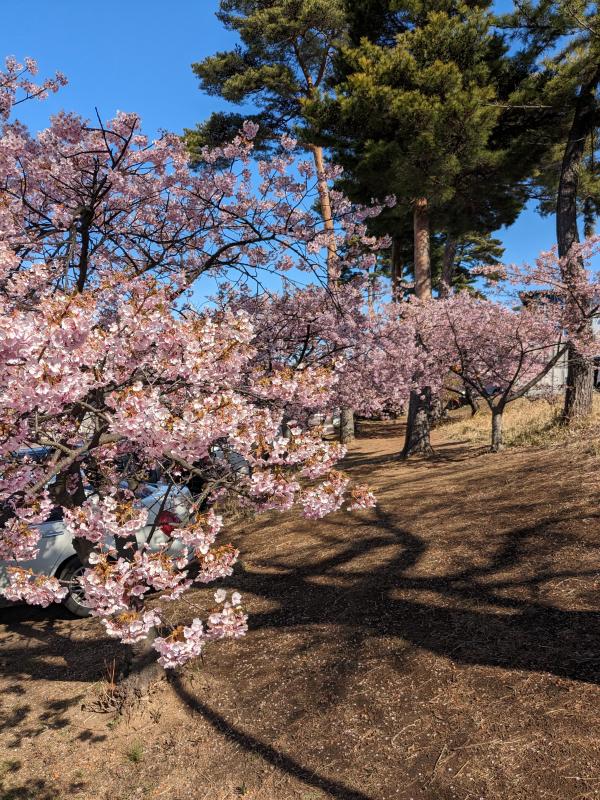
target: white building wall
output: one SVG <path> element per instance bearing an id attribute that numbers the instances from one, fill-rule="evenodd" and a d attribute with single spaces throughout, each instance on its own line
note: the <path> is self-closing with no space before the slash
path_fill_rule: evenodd
<path id="1" fill-rule="evenodd" d="M 566 385 L 568 361 L 566 352 L 559 360 L 555 366 L 540 380 L 532 390 L 530 394 L 535 394 L 540 392 L 549 390 L 553 393 L 558 393 L 564 390 Z M 600 318 L 593 318 L 592 324 L 594 335 L 599 341 L 599 346 L 598 351 L 600 355 Z"/>

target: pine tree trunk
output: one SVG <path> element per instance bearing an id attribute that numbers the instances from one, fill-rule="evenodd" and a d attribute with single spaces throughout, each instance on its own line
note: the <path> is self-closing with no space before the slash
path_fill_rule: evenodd
<path id="1" fill-rule="evenodd" d="M 430 442 L 430 422 L 431 394 L 430 389 L 426 388 L 420 392 L 411 392 L 409 404 L 405 442 L 401 457 L 405 459 L 414 454 L 431 455 L 433 451 Z"/>
<path id="2" fill-rule="evenodd" d="M 402 292 L 401 286 L 403 265 L 402 260 L 402 255 L 399 241 L 397 237 L 393 237 L 392 241 L 391 256 L 391 293 L 393 302 L 398 302 L 401 300 Z"/>
<path id="3" fill-rule="evenodd" d="M 584 201 L 583 208 L 584 238 L 587 239 L 595 235 L 596 225 L 596 217 L 597 215 L 596 206 L 592 197 L 588 195 Z M 591 159 L 590 170 L 592 175 L 596 174 L 595 154 L 596 146 L 595 127 L 592 127 L 590 134 L 590 149 Z"/>
<path id="4" fill-rule="evenodd" d="M 327 271 L 327 283 L 331 286 L 337 283 L 338 277 L 335 267 L 336 259 L 336 250 L 335 229 L 332 212 L 329 187 L 325 175 L 323 148 L 316 145 L 311 145 L 317 176 L 317 186 L 319 195 L 322 217 L 325 230 L 328 234 Z M 354 413 L 352 409 L 342 407 L 340 419 L 340 442 L 348 443 L 354 440 Z"/>
<path id="5" fill-rule="evenodd" d="M 329 187 L 325 175 L 323 148 L 312 144 L 311 149 L 313 155 L 317 176 L 317 186 L 321 208 L 321 213 L 325 230 L 328 234 L 327 273 L 327 279 L 328 283 L 335 283 L 337 279 L 337 275 L 335 272 L 336 250 L 335 230 L 331 206 Z"/>
<path id="6" fill-rule="evenodd" d="M 499 452 L 503 447 L 503 433 L 502 429 L 503 417 L 503 410 L 493 409 L 492 414 L 492 433 L 491 448 L 492 452 Z"/>
<path id="7" fill-rule="evenodd" d="M 418 299 L 425 300 L 431 298 L 432 290 L 430 256 L 430 226 L 428 202 L 426 198 L 418 198 L 414 204 L 413 216 L 414 230 L 414 251 L 415 293 Z"/>
<path id="8" fill-rule="evenodd" d="M 439 289 L 439 294 L 441 298 L 448 298 L 451 292 L 454 276 L 454 269 L 457 247 L 457 241 L 448 235 L 445 242 L 444 248 L 441 279 Z"/>
<path id="9" fill-rule="evenodd" d="M 582 85 L 576 102 L 575 113 L 564 152 L 558 189 L 556 218 L 558 250 L 560 258 L 568 255 L 573 245 L 579 241 L 577 221 L 577 196 L 581 163 L 584 153 L 586 141 L 594 128 L 596 112 L 596 91 L 600 78 L 600 66 L 590 80 Z M 587 416 L 591 412 L 593 392 L 593 366 L 574 346 L 570 344 L 563 421 L 567 424 Z M 584 276 L 584 264 L 580 258 L 571 258 L 563 268 L 563 279 L 572 285 Z M 573 302 L 586 307 L 587 303 L 585 298 L 574 298 Z"/>
<path id="10" fill-rule="evenodd" d="M 344 444 L 348 444 L 354 441 L 355 437 L 355 426 L 354 411 L 351 409 L 346 407 L 342 407 L 340 413 L 340 442 Z"/>
<path id="11" fill-rule="evenodd" d="M 583 211 L 584 229 L 584 238 L 587 239 L 595 235 L 596 223 L 596 212 L 594 204 L 591 198 L 589 197 L 585 199 Z"/>
<path id="12" fill-rule="evenodd" d="M 329 187 L 325 175 L 323 148 L 313 144 L 310 148 L 313 154 L 317 177 L 317 185 L 321 209 L 321 213 L 325 230 L 328 234 L 327 271 L 327 283 L 331 286 L 337 283 L 338 277 L 335 269 L 336 253 L 335 229 L 332 212 Z M 340 442 L 348 443 L 354 440 L 354 413 L 352 409 L 342 407 L 340 418 Z"/>
<path id="13" fill-rule="evenodd" d="M 414 251 L 415 293 L 418 298 L 423 301 L 431 299 L 430 233 L 428 203 L 427 198 L 419 198 L 415 201 L 413 214 L 414 230 Z M 417 392 L 412 392 L 410 396 L 406 433 L 404 447 L 402 453 L 402 458 L 407 458 L 411 455 L 417 453 L 429 455 L 433 452 L 430 442 L 430 424 L 432 397 L 430 387 L 423 387 Z"/>

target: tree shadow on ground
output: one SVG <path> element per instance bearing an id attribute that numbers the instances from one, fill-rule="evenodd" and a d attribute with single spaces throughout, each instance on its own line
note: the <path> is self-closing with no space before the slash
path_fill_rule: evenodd
<path id="1" fill-rule="evenodd" d="M 73 796 L 77 794 L 85 787 L 85 783 L 71 783 L 65 788 L 56 786 L 45 780 L 40 779 L 38 780 L 30 780 L 18 786 L 13 786 L 9 788 L 5 788 L 0 785 L 0 796 L 1 800 L 56 800 L 61 796 Z M 64 795 L 60 791 L 65 791 Z"/>
<path id="2" fill-rule="evenodd" d="M 570 679 L 598 683 L 600 675 L 600 613 L 592 610 L 577 611 L 554 607 L 531 596 L 518 596 L 519 590 L 529 591 L 550 580 L 596 576 L 599 571 L 552 571 L 547 569 L 518 577 L 506 574 L 531 563 L 541 546 L 546 546 L 557 517 L 497 535 L 495 549 L 484 564 L 471 565 L 436 576 L 413 574 L 430 548 L 423 539 L 399 526 L 394 516 L 376 507 L 377 532 L 361 536 L 359 531 L 339 545 L 336 553 L 292 568 L 276 556 L 259 565 L 279 568 L 268 575 L 247 568 L 236 575 L 235 586 L 271 601 L 276 609 L 251 616 L 251 628 L 292 628 L 297 625 L 331 625 L 345 627 L 369 636 L 392 635 L 419 647 L 464 663 L 545 672 Z M 381 557 L 374 567 L 373 553 L 388 548 L 394 544 L 398 552 L 391 558 Z M 437 595 L 438 603 L 424 602 L 418 595 Z M 368 567 L 361 572 L 360 560 L 369 555 Z M 315 582 L 314 578 L 331 578 L 331 583 Z M 336 579 L 346 582 L 341 587 Z"/>
<path id="3" fill-rule="evenodd" d="M 383 438 L 397 440 L 401 450 L 402 442 L 406 428 L 406 421 L 381 421 L 374 424 L 372 420 L 367 420 L 357 419 L 355 425 L 355 435 L 357 440 L 379 439 Z"/>
<path id="4" fill-rule="evenodd" d="M 402 446 L 400 442 L 397 452 L 383 454 L 375 457 L 369 453 L 351 452 L 343 460 L 344 468 L 354 470 L 371 471 L 376 468 L 400 464 L 408 470 L 415 471 L 424 467 L 431 468 L 444 466 L 472 460 L 481 455 L 488 455 L 492 457 L 502 457 L 497 454 L 491 454 L 489 445 L 475 446 L 466 440 L 434 445 L 432 456 L 414 455 L 407 459 L 403 459 L 401 455 Z"/>
<path id="5" fill-rule="evenodd" d="M 240 566 L 229 583 L 268 602 L 268 610 L 250 614 L 250 630 L 328 629 L 340 653 L 338 669 L 329 664 L 334 691 L 341 695 L 358 668 L 348 655 L 363 642 L 381 637 L 444 657 L 456 663 L 544 673 L 592 684 L 600 684 L 600 613 L 593 610 L 571 610 L 540 599 L 537 588 L 550 581 L 595 577 L 600 570 L 560 569 L 539 563 L 539 554 L 560 543 L 558 514 L 495 535 L 481 553 L 473 542 L 461 565 L 431 565 L 432 546 L 427 538 L 404 528 L 408 515 L 391 513 L 381 504 L 368 524 L 349 520 L 323 528 L 321 537 L 293 545 L 293 550 L 279 548 Z M 3 656 L 8 656 L 8 673 L 55 680 L 89 680 L 91 647 L 96 661 L 100 638 L 75 643 L 57 631 L 53 619 L 40 627 L 40 613 L 22 610 L 5 628 L 22 638 L 11 648 L 3 648 Z M 280 770 L 339 800 L 374 800 L 359 791 L 321 775 L 236 724 L 198 698 L 175 676 L 173 686 L 183 702 L 242 750 L 255 753 Z M 379 457 L 350 457 L 353 468 L 385 464 Z M 50 674 L 43 658 L 58 653 L 71 660 L 64 666 L 52 666 Z M 463 481 L 465 491 L 480 480 L 478 471 Z M 22 645 L 23 636 L 37 638 L 35 651 Z M 517 508 L 518 500 L 509 495 L 501 500 Z M 527 480 L 527 468 L 516 479 Z M 306 701 L 318 704 L 318 696 Z"/>
<path id="6" fill-rule="evenodd" d="M 251 615 L 251 629 L 293 628 L 298 625 L 333 625 L 371 636 L 390 635 L 463 663 L 546 672 L 570 679 L 598 683 L 600 674 L 600 613 L 592 610 L 575 611 L 555 607 L 532 597 L 516 596 L 516 590 L 528 590 L 551 580 L 594 576 L 598 571 L 545 571 L 516 578 L 505 574 L 532 561 L 540 545 L 546 545 L 551 527 L 557 523 L 556 517 L 496 536 L 500 543 L 484 565 L 466 567 L 437 576 L 415 575 L 414 570 L 430 549 L 423 539 L 399 526 L 394 515 L 376 508 L 377 530 L 370 526 L 368 535 L 361 535 L 359 527 L 353 527 L 353 539 L 339 540 L 336 551 L 320 558 L 316 547 L 303 554 L 308 563 L 290 566 L 284 555 L 260 562 L 260 566 L 278 567 L 275 574 L 240 566 L 233 579 L 238 589 L 266 598 L 276 609 Z M 5 629 L 19 635 L 14 648 L 3 646 L 4 673 L 56 680 L 96 680 L 104 670 L 97 654 L 102 647 L 117 648 L 106 636 L 74 642 L 57 631 L 51 618 L 41 627 L 19 621 L 33 612 L 18 610 L 14 621 L 8 620 Z M 67 664 L 48 666 L 44 658 L 59 653 Z M 439 597 L 435 604 L 418 599 L 423 593 Z M 23 638 L 37 641 L 39 647 L 22 647 Z M 374 563 L 375 553 L 385 548 L 386 552 Z M 368 564 L 363 570 L 359 561 L 368 555 Z M 386 556 L 391 545 L 397 550 L 392 558 Z M 330 582 L 315 582 L 314 578 L 329 578 Z M 37 622 L 42 611 L 35 611 L 32 615 Z M 90 676 L 90 662 L 97 666 Z"/>
<path id="7" fill-rule="evenodd" d="M 222 734 L 245 751 L 254 752 L 271 765 L 308 785 L 325 792 L 331 797 L 337 800 L 375 800 L 366 794 L 348 787 L 339 781 L 327 778 L 304 766 L 293 758 L 229 722 L 218 712 L 203 702 L 186 688 L 178 675 L 171 676 L 170 682 L 178 696 L 190 710 L 201 715 L 211 726 L 214 730 Z"/>
<path id="8" fill-rule="evenodd" d="M 2 637 L 0 652 L 0 662 L 4 676 L 13 676 L 18 679 L 24 677 L 42 680 L 71 681 L 92 683 L 106 675 L 107 665 L 114 658 L 123 656 L 116 642 L 105 635 L 79 636 L 73 637 L 57 628 L 52 619 L 42 621 L 36 616 L 33 623 L 18 611 L 16 622 L 7 614 L 3 621 L 3 625 L 8 634 Z M 74 621 L 74 626 L 85 625 L 85 621 Z M 23 646 L 24 639 L 28 644 Z M 21 621 L 24 617 L 28 621 Z"/>
<path id="9" fill-rule="evenodd" d="M 468 564 L 440 575 L 420 575 L 417 570 L 430 551 L 425 539 L 401 528 L 393 515 L 377 508 L 377 530 L 371 525 L 362 536 L 356 528 L 352 537 L 337 541 L 337 551 L 332 553 L 330 536 L 326 555 L 303 551 L 303 563 L 290 566 L 285 552 L 256 564 L 278 568 L 267 575 L 248 566 L 235 576 L 235 585 L 241 590 L 267 599 L 271 610 L 250 615 L 252 630 L 329 629 L 339 651 L 339 663 L 327 663 L 327 693 L 340 699 L 361 668 L 351 657 L 367 641 L 382 636 L 450 659 L 455 663 L 540 672 L 594 684 L 600 683 L 600 614 L 593 611 L 568 611 L 536 600 L 534 596 L 520 596 L 515 590 L 535 595 L 536 586 L 547 581 L 596 575 L 598 571 L 532 570 L 516 578 L 513 573 L 516 567 L 527 567 L 557 519 L 545 520 L 534 526 L 519 528 L 498 536 L 498 541 L 486 563 Z M 172 685 L 182 701 L 228 739 L 247 752 L 255 752 L 278 769 L 340 800 L 370 800 L 364 794 L 313 772 L 285 754 L 234 724 L 187 688 L 176 675 Z M 322 698 L 306 699 L 306 715 L 316 711 Z M 403 670 L 403 656 L 395 660 L 394 669 Z M 381 553 L 375 568 L 371 557 L 378 549 Z M 369 556 L 368 568 L 360 569 L 361 559 Z"/>

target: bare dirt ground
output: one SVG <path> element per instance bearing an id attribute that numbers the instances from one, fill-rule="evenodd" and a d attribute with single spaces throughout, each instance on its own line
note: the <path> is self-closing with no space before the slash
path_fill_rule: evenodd
<path id="1" fill-rule="evenodd" d="M 209 650 L 204 661 L 163 683 L 125 719 L 93 710 L 120 651 L 95 620 L 72 620 L 61 610 L 14 609 L 0 612 L 1 707 L 0 800 L 187 800 L 315 800 L 333 797 L 337 800 L 578 800 L 600 798 L 600 665 L 598 456 L 572 441 L 553 448 L 512 449 L 497 456 L 486 453 L 481 445 L 446 439 L 443 427 L 436 435 L 436 459 L 398 463 L 400 425 L 368 422 L 347 460 L 348 471 L 376 487 L 380 504 L 374 511 L 335 515 L 319 523 L 278 516 L 238 525 L 236 537 L 243 558 L 230 584 L 242 590 L 251 618 L 248 638 Z M 208 593 L 199 591 L 192 599 L 202 611 Z"/>

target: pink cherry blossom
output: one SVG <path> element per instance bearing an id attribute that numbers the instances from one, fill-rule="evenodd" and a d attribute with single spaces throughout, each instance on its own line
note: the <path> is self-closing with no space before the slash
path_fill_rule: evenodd
<path id="1" fill-rule="evenodd" d="M 172 667 L 200 653 L 205 642 L 244 634 L 247 620 L 237 594 L 206 616 L 170 633 L 163 631 L 162 603 L 181 597 L 193 587 L 232 575 L 239 550 L 219 540 L 228 520 L 215 505 L 231 498 L 251 513 L 297 508 L 313 518 L 340 508 L 348 497 L 349 479 L 332 469 L 345 450 L 308 427 L 309 414 L 359 390 L 366 410 L 407 389 L 400 365 L 378 343 L 381 324 L 364 311 L 360 286 L 332 298 L 318 288 L 250 300 L 267 274 L 287 287 L 292 268 L 317 281 L 326 279 L 330 234 L 324 235 L 314 204 L 318 193 L 314 174 L 304 165 L 297 171 L 291 136 L 283 138 L 280 153 L 258 164 L 259 185 L 250 164 L 257 128 L 251 121 L 222 148 L 206 149 L 194 171 L 180 137 L 167 133 L 149 141 L 136 114 L 118 113 L 112 120 L 91 123 L 72 113 L 60 112 L 36 135 L 9 117 L 15 104 L 60 88 L 62 76 L 34 84 L 35 62 L 9 59 L 0 79 L 0 175 L 4 192 L 0 212 L 0 483 L 0 556 L 18 561 L 36 556 L 40 525 L 54 505 L 63 512 L 63 523 L 86 567 L 79 581 L 92 614 L 102 619 L 109 634 L 131 643 L 162 627 L 155 645 L 163 665 Z M 337 271 L 370 269 L 386 241 L 370 237 L 366 225 L 384 206 L 356 207 L 337 191 L 332 191 Z M 161 527 L 168 540 L 153 550 L 138 539 L 150 518 L 141 503 L 148 472 L 160 467 L 166 495 L 196 483 L 190 516 Z M 68 588 L 54 579 L 16 571 L 6 597 L 44 604 L 63 598 Z M 218 284 L 214 303 L 201 296 L 202 278 Z M 333 182 L 340 170 L 329 165 L 320 179 Z M 347 303 L 347 315 L 339 315 L 339 302 Z"/>
<path id="2" fill-rule="evenodd" d="M 32 605 L 38 605 L 46 607 L 55 602 L 59 602 L 67 596 L 68 588 L 60 583 L 56 578 L 35 575 L 30 571 L 15 567 L 8 569 L 9 587 L 3 590 L 3 595 L 9 600 L 17 602 L 22 601 Z"/>
<path id="3" fill-rule="evenodd" d="M 153 642 L 152 646 L 160 655 L 158 662 L 166 669 L 176 668 L 199 656 L 204 648 L 207 638 L 202 621 L 195 617 L 189 626 L 181 626 L 177 628 L 167 637 L 157 637 Z"/>
<path id="4" fill-rule="evenodd" d="M 367 486 L 361 485 L 354 485 L 350 492 L 351 501 L 347 508 L 350 510 L 368 509 L 376 506 L 376 499 L 374 494 Z"/>
<path id="5" fill-rule="evenodd" d="M 153 609 L 140 613 L 133 611 L 126 611 L 113 617 L 103 618 L 102 621 L 108 635 L 115 638 L 119 638 L 121 642 L 131 644 L 146 638 L 151 629 L 161 624 L 161 619 L 159 614 Z"/>
<path id="6" fill-rule="evenodd" d="M 35 558 L 39 551 L 38 546 L 41 536 L 39 530 L 16 517 L 14 517 L 5 523 L 0 533 L 0 558 L 4 560 L 27 560 Z"/>

